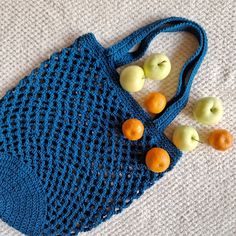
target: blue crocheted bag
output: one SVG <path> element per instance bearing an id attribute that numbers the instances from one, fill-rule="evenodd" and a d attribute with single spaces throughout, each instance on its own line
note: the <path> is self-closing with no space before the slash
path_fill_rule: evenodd
<path id="1" fill-rule="evenodd" d="M 89 230 L 109 218 L 113 215 L 120 212 L 165 174 L 156 174 L 148 170 L 144 162 L 145 153 L 152 147 L 161 147 L 169 152 L 171 159 L 171 164 L 167 172 L 173 168 L 181 156 L 181 152 L 167 139 L 163 132 L 166 127 L 175 117 L 187 103 L 191 85 L 194 77 L 207 51 L 207 38 L 205 32 L 198 24 L 183 18 L 173 17 L 157 21 L 138 30 L 116 44 L 108 48 L 102 47 L 91 33 L 79 37 L 71 46 L 53 54 L 49 60 L 45 61 L 28 76 L 21 80 L 17 87 L 7 93 L 0 102 L 0 218 L 18 230 L 28 235 L 75 235 L 79 232 Z M 136 60 L 143 56 L 151 40 L 160 32 L 186 31 L 195 35 L 199 43 L 198 49 L 184 65 L 179 77 L 179 83 L 176 94 L 168 103 L 164 111 L 153 119 L 138 104 L 131 95 L 120 87 L 118 74 L 116 68 Z M 142 121 L 145 127 L 145 132 L 143 138 L 137 141 L 130 141 L 124 138 L 121 132 L 121 124 L 129 118 L 137 118 Z M 136 44 L 140 44 L 136 51 L 129 52 Z"/>

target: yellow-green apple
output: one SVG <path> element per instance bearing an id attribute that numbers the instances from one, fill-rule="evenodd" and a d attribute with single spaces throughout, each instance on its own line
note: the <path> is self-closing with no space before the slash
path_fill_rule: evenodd
<path id="1" fill-rule="evenodd" d="M 151 55 L 144 61 L 144 66 L 143 66 L 146 78 L 147 77 L 153 80 L 162 80 L 166 78 L 169 74 L 171 70 L 171 64 L 169 58 L 164 54 L 160 53 L 156 53 Z"/>
<path id="2" fill-rule="evenodd" d="M 194 118 L 200 123 L 210 125 L 217 124 L 220 120 L 223 114 L 223 108 L 222 103 L 220 99 L 215 97 L 205 97 L 199 100 L 198 100 L 194 107 L 193 112 Z"/>
<path id="3" fill-rule="evenodd" d="M 172 140 L 175 146 L 181 150 L 184 151 L 190 151 L 196 148 L 199 142 L 199 137 L 198 133 L 195 128 L 191 127 L 192 126 L 181 125 L 176 128 L 173 134 Z"/>
<path id="4" fill-rule="evenodd" d="M 120 83 L 123 89 L 129 92 L 136 92 L 140 91 L 143 87 L 145 82 L 145 77 L 144 72 L 142 68 L 136 65 L 130 65 L 132 66 L 128 66 L 124 69 L 122 71 L 120 75 Z"/>

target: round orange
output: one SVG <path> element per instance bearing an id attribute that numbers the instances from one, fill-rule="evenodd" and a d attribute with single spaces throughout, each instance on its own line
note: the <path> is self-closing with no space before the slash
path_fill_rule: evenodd
<path id="1" fill-rule="evenodd" d="M 154 172 L 159 173 L 163 172 L 167 170 L 170 164 L 170 157 L 167 151 L 161 148 L 153 148 L 149 150 L 146 155 L 146 164 L 149 170 L 150 170 Z"/>
<path id="2" fill-rule="evenodd" d="M 145 100 L 144 104 L 148 112 L 155 114 L 157 114 L 163 111 L 166 105 L 167 101 L 166 102 L 166 97 L 162 94 L 157 92 L 153 92 L 149 94 L 148 95 Z"/>
<path id="3" fill-rule="evenodd" d="M 224 129 L 218 129 L 211 132 L 208 138 L 209 144 L 214 148 L 221 151 L 224 151 L 231 147 L 233 144 L 233 137 L 230 132 Z"/>
<path id="4" fill-rule="evenodd" d="M 142 138 L 144 131 L 144 127 L 143 123 L 140 120 L 133 118 L 125 121 L 122 125 L 122 131 L 125 137 L 130 140 L 135 141 L 140 139 L 141 138 Z"/>

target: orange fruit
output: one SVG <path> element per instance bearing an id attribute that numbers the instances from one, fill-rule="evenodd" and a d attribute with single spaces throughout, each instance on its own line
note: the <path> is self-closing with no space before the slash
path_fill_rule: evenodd
<path id="1" fill-rule="evenodd" d="M 161 148 L 153 148 L 149 150 L 146 155 L 146 164 L 149 170 L 153 171 L 154 172 L 159 173 L 163 172 L 168 169 L 168 168 L 170 164 L 170 157 L 167 151 Z"/>
<path id="2" fill-rule="evenodd" d="M 166 105 L 167 101 L 166 102 L 166 97 L 162 94 L 157 92 L 153 92 L 149 94 L 148 95 L 145 100 L 144 104 L 148 112 L 155 114 L 157 114 L 163 111 Z"/>
<path id="3" fill-rule="evenodd" d="M 140 120 L 133 118 L 125 121 L 122 125 L 122 131 L 125 137 L 130 140 L 135 141 L 140 139 L 141 138 L 142 138 L 144 131 L 144 127 L 143 123 Z"/>
<path id="4" fill-rule="evenodd" d="M 209 144 L 214 148 L 221 151 L 224 151 L 231 147 L 233 144 L 233 137 L 230 132 L 224 129 L 218 129 L 213 131 L 212 131 L 209 136 L 208 139 Z"/>

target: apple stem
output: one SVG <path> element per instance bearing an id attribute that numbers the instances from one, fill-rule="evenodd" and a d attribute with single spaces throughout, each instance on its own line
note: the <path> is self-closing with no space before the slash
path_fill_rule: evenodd
<path id="1" fill-rule="evenodd" d="M 203 142 L 192 137 L 192 139 L 202 144 L 203 144 Z"/>
<path id="2" fill-rule="evenodd" d="M 160 63 L 158 63 L 158 67 L 159 66 L 163 63 L 168 62 L 165 60 Z"/>

